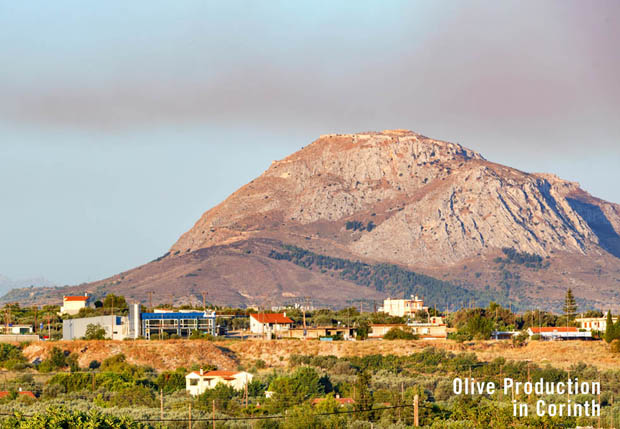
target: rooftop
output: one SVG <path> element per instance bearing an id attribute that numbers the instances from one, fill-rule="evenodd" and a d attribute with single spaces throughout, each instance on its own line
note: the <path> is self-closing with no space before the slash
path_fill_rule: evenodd
<path id="1" fill-rule="evenodd" d="M 63 296 L 63 301 L 87 301 L 89 297 L 87 296 Z"/>
<path id="2" fill-rule="evenodd" d="M 332 398 L 336 401 L 341 405 L 353 404 L 355 403 L 354 399 L 350 398 L 341 398 L 335 397 L 337 398 Z M 314 398 L 311 402 L 313 406 L 322 402 L 328 398 Z"/>
<path id="3" fill-rule="evenodd" d="M 251 317 L 258 321 L 260 323 L 283 324 L 292 324 L 293 322 L 292 320 L 283 314 L 277 313 L 259 313 L 257 314 L 251 314 Z"/>
<path id="4" fill-rule="evenodd" d="M 34 399 L 36 399 L 36 397 L 33 392 L 29 391 L 21 391 L 17 392 L 19 395 L 23 395 L 28 396 Z M 0 398 L 3 398 L 9 395 L 11 393 L 8 391 L 0 391 Z"/>
<path id="5" fill-rule="evenodd" d="M 238 371 L 213 370 L 215 371 L 210 371 L 204 372 L 201 376 L 200 371 L 194 371 L 189 374 L 193 374 L 207 378 L 220 377 L 221 377 L 227 380 L 231 380 L 235 378 L 233 377 L 241 372 Z"/>
<path id="6" fill-rule="evenodd" d="M 141 317 L 143 320 L 166 319 L 202 319 L 215 318 L 215 315 L 211 313 L 197 312 L 159 312 L 155 313 L 141 313 Z"/>
<path id="7" fill-rule="evenodd" d="M 529 329 L 531 329 L 533 333 L 543 333 L 564 332 L 578 332 L 578 328 L 574 327 L 533 327 Z"/>

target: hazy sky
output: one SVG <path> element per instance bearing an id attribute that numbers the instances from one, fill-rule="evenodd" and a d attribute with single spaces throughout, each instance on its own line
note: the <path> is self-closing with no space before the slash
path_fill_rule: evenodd
<path id="1" fill-rule="evenodd" d="M 0 273 L 13 278 L 44 276 L 62 285 L 96 280 L 159 257 L 205 211 L 278 160 L 325 133 L 407 128 L 435 138 L 458 142 L 482 153 L 486 158 L 528 171 L 547 171 L 577 182 L 594 195 L 620 204 L 620 1 L 605 1 L 358 1 L 246 1 L 0 1 Z"/>

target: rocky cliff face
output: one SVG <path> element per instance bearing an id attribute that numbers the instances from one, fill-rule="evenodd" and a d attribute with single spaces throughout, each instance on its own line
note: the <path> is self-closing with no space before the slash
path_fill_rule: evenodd
<path id="1" fill-rule="evenodd" d="M 412 263 L 436 265 L 454 264 L 464 259 L 506 247 L 546 256 L 558 251 L 583 254 L 615 253 L 614 246 L 608 244 L 620 231 L 619 206 L 592 198 L 575 184 L 551 175 L 526 173 L 487 161 L 479 154 L 456 144 L 434 140 L 409 131 L 396 130 L 373 133 L 323 136 L 308 146 L 281 161 L 275 161 L 265 173 L 233 194 L 220 205 L 206 212 L 191 230 L 184 234 L 170 250 L 173 254 L 265 235 L 296 235 L 300 229 L 326 241 L 330 241 L 355 255 L 408 265 Z M 352 235 L 345 224 L 354 220 L 366 225 L 372 221 L 370 231 Z M 600 227 L 607 231 L 608 238 L 601 238 Z"/>

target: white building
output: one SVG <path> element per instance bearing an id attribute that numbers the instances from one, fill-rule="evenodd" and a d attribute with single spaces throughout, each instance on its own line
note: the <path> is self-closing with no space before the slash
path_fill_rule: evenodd
<path id="1" fill-rule="evenodd" d="M 384 304 L 379 310 L 392 316 L 403 317 L 413 317 L 418 310 L 427 310 L 427 307 L 424 307 L 424 302 L 422 298 L 418 298 L 418 296 L 412 296 L 411 299 L 394 299 L 388 298 L 384 300 Z"/>
<path id="2" fill-rule="evenodd" d="M 124 316 L 108 315 L 103 316 L 97 316 L 84 318 L 68 319 L 63 319 L 63 340 L 69 340 L 80 339 L 85 336 L 89 325 L 99 326 L 105 330 L 105 339 L 123 340 L 129 336 L 129 322 L 128 317 Z"/>
<path id="3" fill-rule="evenodd" d="M 265 334 L 269 336 L 280 336 L 292 327 L 293 321 L 285 315 L 287 313 L 259 313 L 250 315 L 250 331 L 255 334 Z"/>
<path id="4" fill-rule="evenodd" d="M 575 327 L 530 327 L 527 331 L 530 338 L 534 335 L 539 335 L 542 340 L 577 340 L 581 339 L 584 340 L 591 339 L 592 335 L 590 331 L 585 332 L 581 332 Z"/>
<path id="5" fill-rule="evenodd" d="M 23 335 L 32 334 L 33 332 L 33 327 L 32 325 L 22 324 L 11 324 L 6 328 L 5 329 L 5 334 Z"/>
<path id="6" fill-rule="evenodd" d="M 585 329 L 590 331 L 594 331 L 605 332 L 607 327 L 607 316 L 603 317 L 593 317 L 587 318 L 581 317 L 574 320 L 578 323 L 581 329 Z M 616 323 L 618 319 L 617 315 L 616 317 L 612 317 L 613 323 Z"/>
<path id="7" fill-rule="evenodd" d="M 59 315 L 66 314 L 70 315 L 74 315 L 79 313 L 80 309 L 88 307 L 88 302 L 89 298 L 87 294 L 83 296 L 63 296 L 63 306 L 60 307 Z"/>
<path id="8" fill-rule="evenodd" d="M 252 381 L 253 375 L 243 371 L 220 371 L 220 370 L 205 372 L 202 370 L 192 372 L 186 375 L 186 391 L 193 396 L 197 396 L 203 393 L 208 389 L 211 389 L 217 386 L 217 384 L 222 383 L 232 387 L 236 390 L 242 390 L 246 385 Z"/>

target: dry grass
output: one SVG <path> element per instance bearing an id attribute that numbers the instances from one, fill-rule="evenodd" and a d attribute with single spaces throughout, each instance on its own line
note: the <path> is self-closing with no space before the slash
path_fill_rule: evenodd
<path id="1" fill-rule="evenodd" d="M 193 364 L 207 363 L 215 365 L 222 369 L 236 369 L 239 363 L 251 368 L 257 359 L 261 359 L 272 367 L 287 366 L 289 355 L 334 355 L 339 357 L 378 354 L 405 355 L 418 352 L 430 346 L 456 353 L 467 352 L 474 352 L 480 360 L 489 361 L 501 356 L 509 360 L 528 360 L 543 365 L 547 363 L 557 367 L 566 368 L 581 361 L 602 369 L 620 369 L 620 356 L 611 353 L 607 344 L 603 342 L 531 342 L 526 347 L 513 348 L 509 341 L 490 341 L 461 344 L 448 340 L 426 341 L 403 341 L 323 342 L 312 340 L 307 341 L 291 340 L 268 341 L 258 340 L 213 342 L 202 340 L 132 341 L 79 341 L 41 342 L 30 344 L 23 352 L 30 360 L 46 357 L 50 349 L 55 346 L 78 354 L 80 365 L 86 366 L 93 360 L 101 361 L 107 357 L 120 353 L 125 354 L 129 362 L 144 365 L 149 365 L 159 370 L 168 370 L 183 366 L 188 368 Z"/>
<path id="2" fill-rule="evenodd" d="M 249 364 L 257 359 L 261 359 L 271 366 L 279 366 L 286 365 L 290 354 L 312 355 L 359 356 L 375 354 L 384 354 L 405 355 L 418 352 L 430 346 L 457 353 L 464 352 L 474 352 L 480 360 L 489 361 L 501 356 L 509 360 L 530 360 L 539 364 L 549 363 L 557 367 L 565 368 L 577 363 L 582 362 L 604 369 L 616 369 L 620 367 L 620 356 L 611 354 L 608 344 L 601 342 L 531 342 L 526 347 L 513 348 L 509 341 L 490 341 L 462 344 L 447 340 L 429 341 L 379 341 L 345 342 L 293 341 L 270 341 L 253 340 L 240 343 L 232 343 L 227 345 L 238 357 L 242 364 Z"/>
<path id="3" fill-rule="evenodd" d="M 32 343 L 24 349 L 24 355 L 31 361 L 38 357 L 42 359 L 46 357 L 53 346 L 79 354 L 79 362 L 81 366 L 87 366 L 93 360 L 101 361 L 106 358 L 123 352 L 128 362 L 141 365 L 148 365 L 158 370 L 174 369 L 178 367 L 189 367 L 195 364 L 212 364 L 221 369 L 233 370 L 237 368 L 237 363 L 233 355 L 218 347 L 218 343 L 199 340 L 181 340 L 149 341 L 143 340 L 127 341 L 94 340 L 90 341 L 77 340 L 73 341 L 43 342 Z"/>

